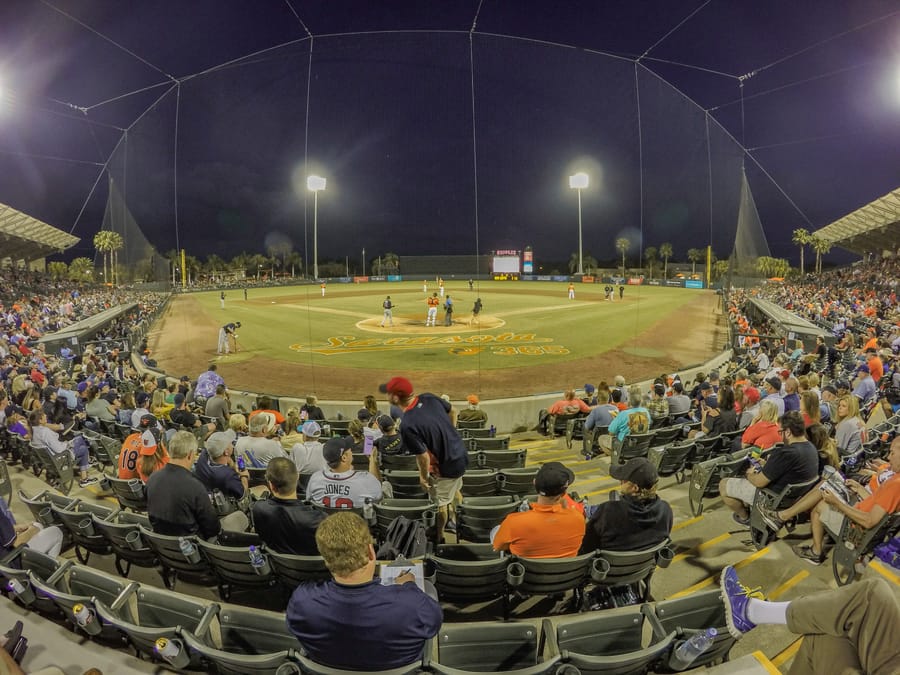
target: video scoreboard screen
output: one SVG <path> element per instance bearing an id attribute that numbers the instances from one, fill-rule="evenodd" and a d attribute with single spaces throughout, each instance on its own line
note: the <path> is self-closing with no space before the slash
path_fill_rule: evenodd
<path id="1" fill-rule="evenodd" d="M 492 273 L 496 275 L 499 274 L 513 274 L 518 275 L 521 270 L 521 261 L 520 252 L 516 250 L 498 250 L 494 252 L 492 262 Z"/>

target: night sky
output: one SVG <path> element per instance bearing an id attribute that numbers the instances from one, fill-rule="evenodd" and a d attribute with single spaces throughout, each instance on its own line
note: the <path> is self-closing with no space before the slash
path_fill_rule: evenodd
<path id="1" fill-rule="evenodd" d="M 898 187 L 900 172 L 900 2 L 864 0 L 805 3 L 727 1 L 533 2 L 507 0 L 410 2 L 263 0 L 2 0 L 0 15 L 0 201 L 83 238 L 77 255 L 93 255 L 90 240 L 102 223 L 109 177 L 123 192 L 137 223 L 161 253 L 180 245 L 199 257 L 263 251 L 271 237 L 286 237 L 301 254 L 311 249 L 312 197 L 304 188 L 307 173 L 320 173 L 329 183 L 319 197 L 319 260 L 383 253 L 442 255 L 534 246 L 536 261 L 566 261 L 577 245 L 577 201 L 566 179 L 578 169 L 591 174 L 591 186 L 582 193 L 585 251 L 602 260 L 614 258 L 613 241 L 621 235 L 632 240 L 631 256 L 668 240 L 681 260 L 687 249 L 711 243 L 719 256 L 728 255 L 734 235 L 743 165 L 773 254 L 798 258 L 789 238 L 794 227 L 819 228 Z"/>

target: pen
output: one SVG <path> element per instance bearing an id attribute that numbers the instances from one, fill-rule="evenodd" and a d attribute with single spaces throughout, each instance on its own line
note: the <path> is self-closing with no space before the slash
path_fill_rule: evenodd
<path id="1" fill-rule="evenodd" d="M 413 572 L 413 570 L 412 568 L 408 568 L 404 570 L 399 574 L 396 576 L 402 576 Z"/>

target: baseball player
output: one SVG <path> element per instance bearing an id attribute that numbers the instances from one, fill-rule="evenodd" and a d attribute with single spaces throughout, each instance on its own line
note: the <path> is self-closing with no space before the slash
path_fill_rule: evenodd
<path id="1" fill-rule="evenodd" d="M 390 326 L 393 326 L 392 311 L 394 306 L 391 300 L 391 296 L 387 296 L 383 303 L 383 318 L 380 326 L 383 327 L 385 326 L 385 322 L 389 322 Z"/>
<path id="2" fill-rule="evenodd" d="M 575 299 L 575 288 L 574 284 L 570 282 L 568 286 L 568 299 L 573 300 Z"/>
<path id="3" fill-rule="evenodd" d="M 240 328 L 241 322 L 235 322 L 226 324 L 219 329 L 219 337 L 217 350 L 217 354 L 228 354 L 230 351 L 229 336 L 234 336 L 237 328 Z"/>
<path id="4" fill-rule="evenodd" d="M 379 501 L 382 496 L 382 484 L 371 472 L 353 470 L 353 444 L 352 437 L 332 437 L 324 445 L 322 453 L 328 466 L 324 469 L 313 474 L 310 478 L 307 488 L 307 499 L 330 508 L 363 508 L 367 502 Z"/>
<path id="5" fill-rule="evenodd" d="M 444 282 L 442 278 L 438 278 L 438 282 L 440 297 L 444 297 Z"/>
<path id="6" fill-rule="evenodd" d="M 427 305 L 428 307 L 425 326 L 435 326 L 437 313 L 440 301 L 436 292 L 427 298 Z"/>

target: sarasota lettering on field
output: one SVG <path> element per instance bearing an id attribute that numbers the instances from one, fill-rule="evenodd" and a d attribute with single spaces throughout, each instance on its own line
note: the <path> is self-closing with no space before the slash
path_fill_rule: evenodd
<path id="1" fill-rule="evenodd" d="M 561 355 L 570 353 L 568 349 L 560 345 L 552 345 L 553 338 L 538 337 L 533 333 L 523 333 L 506 332 L 496 335 L 484 334 L 375 338 L 358 339 L 354 336 L 330 336 L 323 346 L 309 346 L 301 344 L 290 344 L 290 349 L 303 353 L 314 353 L 322 355 L 333 355 L 353 353 L 418 350 L 427 347 L 440 347 L 446 345 L 450 354 L 462 356 L 477 354 L 487 350 L 496 355 L 507 356 L 519 355 L 532 356 L 547 354 Z"/>

